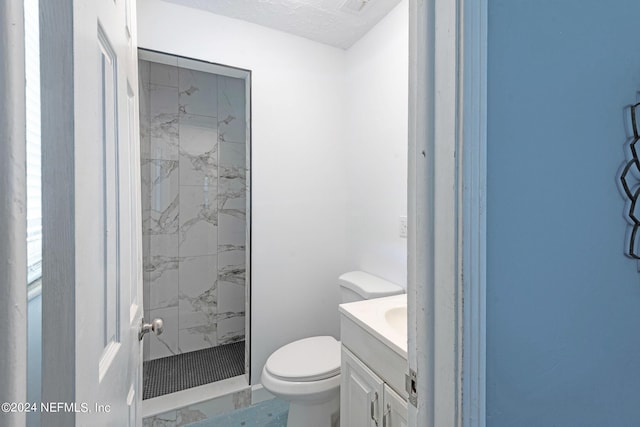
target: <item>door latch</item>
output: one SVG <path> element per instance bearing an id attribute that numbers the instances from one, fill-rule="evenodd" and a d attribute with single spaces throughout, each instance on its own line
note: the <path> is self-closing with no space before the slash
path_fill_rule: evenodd
<path id="1" fill-rule="evenodd" d="M 417 373 L 413 370 L 410 369 L 408 374 L 405 374 L 405 388 L 408 394 L 408 400 L 413 406 L 417 408 L 417 398 L 418 394 L 417 389 Z"/>

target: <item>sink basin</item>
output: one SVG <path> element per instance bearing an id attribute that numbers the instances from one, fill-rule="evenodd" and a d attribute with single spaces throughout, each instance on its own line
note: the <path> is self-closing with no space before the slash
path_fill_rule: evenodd
<path id="1" fill-rule="evenodd" d="M 406 294 L 392 296 L 379 298 L 343 304 L 340 305 L 340 311 L 344 317 L 349 319 L 357 324 L 363 329 L 385 344 L 402 357 L 406 359 L 407 355 L 407 298 Z"/>
<path id="2" fill-rule="evenodd" d="M 407 306 L 401 306 L 388 309 L 385 313 L 385 319 L 388 324 L 398 335 L 406 337 L 407 335 Z"/>

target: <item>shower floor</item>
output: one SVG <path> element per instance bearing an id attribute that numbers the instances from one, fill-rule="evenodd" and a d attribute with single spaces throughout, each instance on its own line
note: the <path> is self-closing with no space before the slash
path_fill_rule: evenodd
<path id="1" fill-rule="evenodd" d="M 245 364 L 244 366 L 245 343 L 243 341 L 234 343 L 143 362 L 143 399 L 148 399 L 226 379 L 244 374 Z"/>

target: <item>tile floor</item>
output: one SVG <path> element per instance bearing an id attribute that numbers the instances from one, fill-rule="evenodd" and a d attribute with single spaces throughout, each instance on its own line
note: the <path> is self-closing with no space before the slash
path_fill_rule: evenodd
<path id="1" fill-rule="evenodd" d="M 186 425 L 189 427 L 286 427 L 288 412 L 288 403 L 280 399 L 274 398 L 231 412 Z"/>

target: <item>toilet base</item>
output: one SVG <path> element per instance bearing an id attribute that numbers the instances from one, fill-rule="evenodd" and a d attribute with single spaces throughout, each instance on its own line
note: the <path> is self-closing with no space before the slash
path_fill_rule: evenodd
<path id="1" fill-rule="evenodd" d="M 311 403 L 306 401 L 298 401 L 290 402 L 287 425 L 287 427 L 340 427 L 340 395 L 338 391 L 330 399 L 322 403 L 315 402 Z"/>

